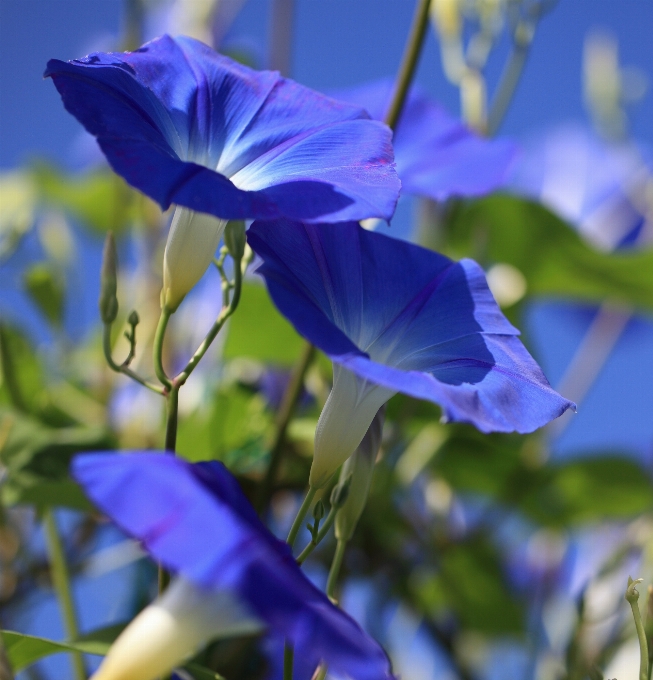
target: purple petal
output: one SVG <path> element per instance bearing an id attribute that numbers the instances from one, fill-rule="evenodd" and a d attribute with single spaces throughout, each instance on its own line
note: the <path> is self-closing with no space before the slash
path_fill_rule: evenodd
<path id="1" fill-rule="evenodd" d="M 273 230 L 270 225 L 256 221 L 247 234 L 251 247 L 264 261 L 259 269 L 277 306 L 301 334 L 342 365 L 374 384 L 440 404 L 449 419 L 472 423 L 482 431 L 532 432 L 574 405 L 550 388 L 544 375 L 517 337 L 518 331 L 505 319 L 488 289 L 482 270 L 470 260 L 455 263 L 443 256 L 411 244 L 361 229 L 357 224 L 315 225 L 281 222 Z"/>
<path id="2" fill-rule="evenodd" d="M 259 520 L 233 477 L 220 462 L 193 465 L 173 456 L 160 453 L 138 453 L 126 455 L 106 454 L 86 454 L 75 457 L 72 466 L 73 474 L 97 506 L 129 534 L 142 542 L 147 551 L 165 566 L 202 587 L 232 590 L 267 624 L 274 635 L 290 639 L 297 651 L 315 667 L 324 659 L 336 673 L 342 673 L 356 680 L 380 680 L 392 677 L 385 653 L 349 616 L 333 605 L 302 573 L 286 544 L 274 538 Z"/>
<path id="3" fill-rule="evenodd" d="M 258 72 L 236 63 L 192 39 L 163 36 L 130 53 L 97 53 L 69 63 L 51 59 L 44 75 L 52 77 L 66 107 L 97 140 L 115 171 L 166 209 L 172 202 L 222 218 L 274 218 L 282 216 L 301 220 L 391 218 L 400 186 L 395 172 L 389 128 L 369 119 L 362 109 L 330 99 L 271 72 Z"/>
<path id="4" fill-rule="evenodd" d="M 394 135 L 395 161 L 404 192 L 429 197 L 440 202 L 452 196 L 479 196 L 490 192 L 503 185 L 507 173 L 515 157 L 516 149 L 514 144 L 506 140 L 490 140 L 482 138 L 431 100 L 421 91 L 413 89 L 409 94 Z M 383 120 L 390 103 L 394 88 L 393 80 L 383 80 L 335 93 L 336 97 L 365 108 L 375 120 Z"/>

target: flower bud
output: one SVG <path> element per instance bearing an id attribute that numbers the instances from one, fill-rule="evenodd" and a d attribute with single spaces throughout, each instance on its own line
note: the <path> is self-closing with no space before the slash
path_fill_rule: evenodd
<path id="1" fill-rule="evenodd" d="M 352 536 L 365 506 L 369 494 L 375 463 L 381 443 L 383 425 L 385 417 L 385 404 L 378 411 L 362 441 L 354 453 L 344 464 L 341 470 L 340 477 L 341 482 L 349 478 L 349 492 L 335 519 L 335 536 L 340 541 L 348 541 Z"/>
<path id="2" fill-rule="evenodd" d="M 164 254 L 163 273 L 163 287 L 161 295 L 161 305 L 171 312 L 175 311 L 186 295 L 199 281 L 211 263 L 225 227 L 226 221 L 201 213 L 177 206 L 174 213 Z"/>
<path id="3" fill-rule="evenodd" d="M 140 318 L 136 310 L 132 310 L 129 315 L 128 318 L 128 323 L 133 327 L 137 326 L 140 322 Z"/>
<path id="4" fill-rule="evenodd" d="M 245 223 L 241 220 L 230 220 L 226 226 L 224 234 L 224 242 L 230 254 L 234 261 L 239 262 L 243 258 L 247 242 L 246 237 Z"/>
<path id="5" fill-rule="evenodd" d="M 112 324 L 117 315 L 119 307 L 117 297 L 117 256 L 115 240 L 112 232 L 108 232 L 104 245 L 101 269 L 101 287 L 99 301 L 100 316 L 104 324 Z"/>
<path id="6" fill-rule="evenodd" d="M 317 488 L 323 487 L 339 466 L 353 454 L 363 438 L 379 409 L 396 391 L 369 382 L 334 362 L 334 379 L 333 386 L 317 424 L 315 438 L 314 457 L 309 479 L 310 487 Z"/>
<path id="7" fill-rule="evenodd" d="M 179 577 L 159 599 L 142 611 L 127 627 L 116 640 L 92 680 L 153 680 L 168 673 L 212 639 L 219 637 L 257 633 L 264 627 L 260 621 L 248 613 L 232 594 L 226 591 L 205 591 Z"/>
<path id="8" fill-rule="evenodd" d="M 351 484 L 351 474 L 347 475 L 341 475 L 338 484 L 333 488 L 330 499 L 332 506 L 339 508 L 343 506 L 346 502 Z"/>
<path id="9" fill-rule="evenodd" d="M 323 519 L 325 512 L 324 503 L 320 500 L 318 500 L 313 509 L 312 513 L 314 520 L 319 521 Z"/>

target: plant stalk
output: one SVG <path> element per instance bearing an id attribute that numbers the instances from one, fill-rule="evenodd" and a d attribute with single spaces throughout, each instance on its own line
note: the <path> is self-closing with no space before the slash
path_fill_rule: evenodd
<path id="1" fill-rule="evenodd" d="M 170 379 L 167 375 L 163 366 L 163 345 L 167 327 L 171 314 L 170 310 L 166 307 L 163 307 L 155 333 L 153 352 L 155 372 L 157 377 L 166 390 L 170 390 L 172 386 Z"/>
<path id="2" fill-rule="evenodd" d="M 72 595 L 69 570 L 66 561 L 64 547 L 58 529 L 55 516 L 52 509 L 48 508 L 44 514 L 43 521 L 50 562 L 51 576 L 61 610 L 67 639 L 73 641 L 79 637 L 79 629 L 77 617 Z M 75 680 L 86 680 L 86 672 L 82 654 L 78 652 L 70 652 Z"/>
<path id="3" fill-rule="evenodd" d="M 342 540 L 338 540 L 335 553 L 333 559 L 329 573 L 327 582 L 326 593 L 330 600 L 335 604 L 337 603 L 337 599 L 335 595 L 336 586 L 343 559 L 346 547 L 346 541 Z"/>
<path id="4" fill-rule="evenodd" d="M 384 121 L 391 129 L 395 129 L 401 115 L 408 91 L 413 80 L 417 65 L 422 49 L 428 24 L 431 0 L 418 0 L 413 19 L 396 82 L 393 98 Z"/>
<path id="5" fill-rule="evenodd" d="M 292 548 L 308 511 L 316 494 L 317 489 L 309 486 L 309 489 L 291 527 L 290 531 L 286 540 L 286 543 Z"/>
<path id="6" fill-rule="evenodd" d="M 275 436 L 270 449 L 270 462 L 264 479 L 259 489 L 256 506 L 260 514 L 264 512 L 269 502 L 283 454 L 286 431 L 291 420 L 300 396 L 306 373 L 315 355 L 315 347 L 307 341 L 298 360 L 293 369 L 290 381 L 284 393 L 277 417 Z"/>
<path id="7" fill-rule="evenodd" d="M 323 524 L 320 528 L 315 539 L 310 541 L 305 547 L 296 559 L 297 563 L 301 565 L 325 537 L 335 520 L 336 515 L 339 508 L 334 505 L 332 505 L 328 514 Z"/>
<path id="8" fill-rule="evenodd" d="M 106 361 L 110 368 L 115 372 L 124 374 L 143 386 L 159 394 L 164 395 L 164 389 L 158 385 L 150 382 L 140 376 L 125 364 L 117 364 L 112 357 L 111 338 L 111 324 L 103 324 L 103 349 Z"/>
<path id="9" fill-rule="evenodd" d="M 293 680 L 294 651 L 293 647 L 286 641 L 284 648 L 284 657 L 283 676 L 283 680 Z"/>

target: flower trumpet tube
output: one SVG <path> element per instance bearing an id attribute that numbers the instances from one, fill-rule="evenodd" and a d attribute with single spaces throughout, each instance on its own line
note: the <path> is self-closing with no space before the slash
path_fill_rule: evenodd
<path id="1" fill-rule="evenodd" d="M 471 423 L 483 432 L 531 432 L 575 406 L 552 389 L 540 369 L 517 337 L 519 333 L 505 318 L 491 294 L 481 268 L 470 259 L 456 263 L 435 252 L 360 228 L 359 224 L 311 225 L 282 221 L 272 237 L 270 226 L 256 221 L 247 233 L 250 246 L 263 260 L 258 272 L 264 277 L 273 301 L 299 332 L 331 358 L 334 364 L 334 388 L 317 429 L 311 484 L 319 487 L 356 450 L 380 406 L 394 393 L 399 392 L 440 404 L 445 419 Z"/>
<path id="2" fill-rule="evenodd" d="M 153 680 L 162 675 L 196 652 L 211 640 L 220 637 L 260 633 L 264 627 L 263 622 L 247 612 L 243 606 L 230 592 L 200 589 L 185 579 L 179 578 L 172 583 L 164 594 L 139 614 L 116 640 L 97 672 L 93 676 L 93 680 Z"/>
<path id="3" fill-rule="evenodd" d="M 315 488 L 320 488 L 327 482 L 332 474 L 350 455 L 361 444 L 376 412 L 397 392 L 361 378 L 339 364 L 334 364 L 333 371 L 334 375 L 333 386 L 322 411 L 316 428 L 314 461 L 311 470 L 309 483 Z"/>
<path id="4" fill-rule="evenodd" d="M 343 465 L 340 474 L 340 483 L 345 484 L 350 477 L 348 494 L 343 505 L 338 511 L 335 521 L 335 533 L 337 540 L 346 542 L 350 540 L 366 504 L 372 480 L 374 469 L 382 438 L 382 431 L 385 418 L 385 405 L 378 411 L 361 442 L 354 453 Z"/>
<path id="5" fill-rule="evenodd" d="M 208 214 L 195 212 L 178 206 L 174 213 L 164 253 L 163 274 L 163 287 L 161 295 L 161 306 L 168 308 L 171 313 L 175 311 L 185 296 L 201 278 L 209 266 L 225 229 L 226 220 L 220 220 Z"/>
<path id="6" fill-rule="evenodd" d="M 172 669 L 210 638 L 264 629 L 280 644 L 287 640 L 312 669 L 324 661 L 334 673 L 356 680 L 391 680 L 390 664 L 382 648 L 308 580 L 292 556 L 289 546 L 275 538 L 259 519 L 230 472 L 219 462 L 191 464 L 170 455 L 137 452 L 130 454 L 80 454 L 73 460 L 72 473 L 96 505 L 139 542 L 158 561 L 178 577 L 167 593 L 138 617 L 115 643 L 96 680 L 149 680 Z M 155 636 L 171 640 L 164 650 Z"/>

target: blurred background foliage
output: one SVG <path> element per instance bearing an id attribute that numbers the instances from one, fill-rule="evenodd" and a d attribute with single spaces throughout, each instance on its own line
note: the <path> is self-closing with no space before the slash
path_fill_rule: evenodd
<path id="1" fill-rule="evenodd" d="M 589 154 L 585 176 L 553 176 L 529 185 L 529 167 L 558 168 L 520 128 L 524 148 L 513 176 L 497 194 L 477 199 L 452 198 L 444 204 L 404 198 L 390 234 L 411 238 L 456 258 L 473 257 L 484 267 L 495 296 L 559 391 L 579 403 L 579 416 L 569 416 L 532 435 L 482 435 L 466 425 L 442 424 L 438 407 L 399 395 L 390 400 L 371 496 L 344 562 L 341 604 L 387 647 L 398 674 L 409 680 L 432 678 L 548 680 L 635 676 L 638 657 L 623 595 L 628 573 L 653 582 L 652 390 L 641 387 L 653 380 L 653 250 L 649 247 L 653 212 L 653 180 L 645 146 L 631 134 L 630 105 L 641 99 L 649 107 L 650 50 L 633 66 L 621 68 L 615 39 L 594 32 L 565 69 L 584 69 L 585 130 L 605 161 Z M 102 238 L 111 229 L 118 240 L 120 313 L 113 339 L 116 358 L 128 354 L 126 315 L 134 308 L 139 314 L 135 367 L 151 376 L 151 348 L 158 312 L 161 262 L 167 216 L 108 169 L 88 139 L 79 139 L 76 164 L 41 158 L 24 163 L 6 162 L 0 178 L 0 501 L 0 603 L 6 650 L 20 677 L 36 680 L 69 676 L 67 649 L 98 654 L 155 591 L 154 568 L 136 547 L 94 511 L 66 470 L 75 452 L 116 448 L 161 448 L 163 417 L 161 400 L 105 367 L 96 307 Z M 261 282 L 252 274 L 244 285 L 241 306 L 181 394 L 178 451 L 190 460 L 222 459 L 253 499 L 269 463 L 284 393 L 305 343 L 273 306 Z M 490 109 L 470 102 L 470 89 L 480 84 L 499 98 L 505 95 L 496 59 L 516 70 L 524 66 L 532 36 L 561 12 L 591 13 L 589 3 L 518 0 L 460 0 L 461 32 L 446 33 L 446 0 L 435 0 L 434 27 L 422 62 L 443 64 L 438 96 L 451 106 L 460 90 L 462 115 L 481 131 L 501 127 L 503 102 Z M 269 8 L 275 28 L 265 48 L 254 40 L 263 5 L 253 0 L 126 0 L 122 9 L 124 31 L 104 38 L 112 50 L 134 45 L 163 30 L 196 35 L 244 62 L 287 70 L 302 59 L 302 41 L 294 40 L 294 53 L 283 52 L 292 28 L 276 0 Z M 296 410 L 282 443 L 282 462 L 267 518 L 274 532 L 282 535 L 296 512 L 310 466 L 314 428 L 331 384 L 330 362 L 318 354 L 307 371 Z M 166 362 L 181 365 L 203 337 L 220 305 L 219 275 L 210 270 L 173 320 Z M 187 671 L 195 678 L 216 677 L 207 667 L 231 679 L 274 677 L 276 665 L 257 641 L 246 638 L 215 643 Z M 55 508 L 80 614 L 81 637 L 63 643 L 63 635 L 40 521 Z M 323 586 L 334 546 L 327 539 L 306 563 L 310 577 Z M 611 154 L 631 154 L 635 170 L 609 172 Z M 631 2 L 631 14 L 653 29 L 653 12 L 644 2 Z M 560 67 L 552 56 L 550 70 L 535 68 L 543 89 Z M 393 22 L 389 1 L 374 26 Z M 556 177 L 575 200 L 550 190 Z M 344 41 L 366 31 L 363 23 L 338 38 Z M 309 1 L 297 3 L 295 21 L 309 11 Z M 514 105 L 528 124 L 524 101 L 515 96 Z M 574 34 L 576 54 L 585 36 Z"/>

